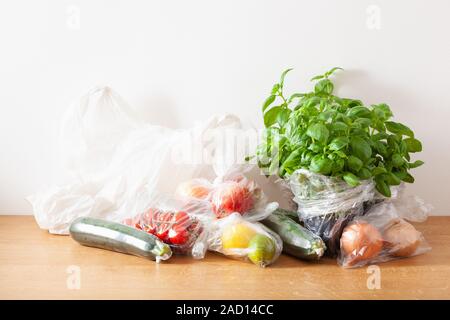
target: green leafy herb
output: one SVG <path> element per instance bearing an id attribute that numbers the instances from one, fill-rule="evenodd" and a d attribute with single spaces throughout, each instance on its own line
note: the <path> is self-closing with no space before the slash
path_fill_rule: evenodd
<path id="1" fill-rule="evenodd" d="M 283 178 L 298 169 L 304 168 L 323 175 L 339 177 L 352 186 L 358 186 L 361 180 L 373 179 L 379 192 L 388 197 L 391 195 L 390 186 L 399 184 L 403 181 L 411 184 L 415 180 L 408 170 L 421 166 L 424 161 L 417 160 L 412 163 L 410 153 L 422 152 L 422 145 L 410 128 L 401 123 L 392 121 L 393 114 L 389 106 L 384 103 L 368 106 L 358 99 L 341 98 L 333 94 L 335 87 L 330 77 L 341 68 L 336 67 L 321 75 L 313 77 L 314 89 L 310 92 L 297 92 L 287 96 L 283 91 L 286 76 L 292 69 L 285 70 L 263 103 L 262 108 L 265 130 L 263 139 L 257 149 L 256 158 L 259 166 L 269 174 L 277 174 Z"/>

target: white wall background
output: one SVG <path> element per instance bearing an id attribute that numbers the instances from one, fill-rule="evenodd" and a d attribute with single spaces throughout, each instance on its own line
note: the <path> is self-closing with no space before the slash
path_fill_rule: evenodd
<path id="1" fill-rule="evenodd" d="M 294 67 L 296 71 L 289 75 L 288 88 L 306 89 L 309 78 L 334 66 L 343 66 L 347 71 L 339 75 L 339 94 L 363 99 L 366 103 L 387 102 L 394 111 L 397 119 L 410 125 L 425 145 L 421 157 L 427 164 L 414 172 L 416 183 L 409 189 L 435 206 L 434 214 L 450 215 L 450 197 L 447 186 L 450 180 L 450 144 L 448 139 L 450 115 L 449 83 L 450 67 L 450 0 L 426 0 L 262 1 L 215 1 L 207 0 L 173 1 L 51 0 L 45 1 L 20 0 L 0 2 L 0 214 L 31 213 L 31 208 L 23 197 L 60 180 L 60 169 L 56 160 L 56 134 L 61 116 L 67 106 L 95 84 L 110 84 L 144 117 L 155 123 L 175 127 L 185 127 L 216 113 L 231 112 L 256 125 L 261 126 L 260 104 L 285 67 Z M 378 9 L 380 19 L 379 29 L 374 18 Z"/>

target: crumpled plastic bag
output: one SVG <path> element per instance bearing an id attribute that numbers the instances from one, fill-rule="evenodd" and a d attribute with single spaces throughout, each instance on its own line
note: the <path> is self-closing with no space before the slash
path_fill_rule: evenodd
<path id="1" fill-rule="evenodd" d="M 305 169 L 299 169 L 287 178 L 290 189 L 298 206 L 298 212 L 299 218 L 306 227 L 324 240 L 328 248 L 326 254 L 333 257 L 337 256 L 340 251 L 340 237 L 346 225 L 356 218 L 365 215 L 371 207 L 382 202 L 387 202 L 391 204 L 390 208 L 395 212 L 396 217 L 417 222 L 425 221 L 432 207 L 416 196 L 406 195 L 404 184 L 391 188 L 392 194 L 390 198 L 386 198 L 377 192 L 372 180 L 363 180 L 359 186 L 351 187 L 341 179 L 317 174 Z"/>
<path id="2" fill-rule="evenodd" d="M 431 248 L 421 233 L 412 225 L 401 218 L 401 213 L 396 210 L 401 206 L 395 205 L 395 201 L 385 201 L 375 204 L 362 216 L 358 216 L 346 226 L 340 239 L 340 250 L 337 263 L 346 268 L 360 267 L 369 264 L 375 264 L 401 258 L 405 258 L 419 255 L 431 250 Z"/>
<path id="3" fill-rule="evenodd" d="M 157 194 L 174 194 L 178 183 L 200 176 L 211 179 L 221 173 L 236 167 L 236 163 L 225 161 L 222 156 L 227 153 L 222 144 L 213 139 L 215 133 L 227 130 L 239 130 L 242 126 L 238 117 L 232 115 L 216 116 L 189 129 L 176 130 L 144 123 L 137 118 L 134 113 L 117 93 L 107 87 L 100 87 L 92 90 L 77 103 L 69 108 L 63 120 L 60 139 L 62 146 L 62 157 L 67 168 L 73 175 L 73 182 L 66 185 L 50 187 L 27 198 L 32 206 L 36 220 L 40 227 L 56 234 L 67 234 L 70 223 L 79 216 L 90 216 L 119 222 L 145 210 Z"/>
<path id="4" fill-rule="evenodd" d="M 208 247 L 209 250 L 218 252 L 230 258 L 251 262 L 258 266 L 263 267 L 270 265 L 276 261 L 282 252 L 283 243 L 279 235 L 262 224 L 258 222 L 251 222 L 246 220 L 243 216 L 238 213 L 234 213 L 223 218 L 212 221 L 209 226 Z"/>
<path id="5" fill-rule="evenodd" d="M 207 209 L 199 205 L 194 206 L 181 202 L 169 195 L 156 196 L 144 211 L 130 218 L 126 218 L 122 223 L 127 225 L 144 231 L 154 235 L 162 241 L 170 246 L 174 254 L 191 256 L 196 259 L 200 259 L 204 258 L 208 246 L 207 244 L 208 230 L 204 224 L 198 217 L 198 213 Z"/>
<path id="6" fill-rule="evenodd" d="M 199 213 L 202 219 L 212 221 L 216 219 L 224 218 L 234 213 L 238 213 L 246 220 L 252 222 L 260 221 L 268 217 L 274 211 L 278 208 L 278 202 L 269 202 L 268 198 L 258 184 L 253 180 L 245 176 L 245 173 L 232 171 L 223 176 L 218 176 L 212 182 L 203 178 L 197 178 L 183 182 L 177 188 L 176 194 L 181 199 L 187 203 L 195 204 L 197 203 L 203 207 L 210 209 Z"/>

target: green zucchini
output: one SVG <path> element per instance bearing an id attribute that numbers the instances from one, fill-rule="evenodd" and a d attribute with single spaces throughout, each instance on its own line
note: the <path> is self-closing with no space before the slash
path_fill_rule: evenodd
<path id="1" fill-rule="evenodd" d="M 146 258 L 152 260 L 160 261 L 169 259 L 172 254 L 170 247 L 153 235 L 138 229 L 118 223 L 100 219 L 88 217 L 81 217 L 72 222 L 69 229 L 71 237 L 80 244 L 87 246 L 99 248 Z"/>
<path id="2" fill-rule="evenodd" d="M 297 212 L 292 211 L 280 208 L 277 208 L 275 212 L 276 214 L 280 214 L 281 215 L 286 216 L 298 223 L 300 223 L 299 220 L 299 218 Z"/>
<path id="3" fill-rule="evenodd" d="M 301 259 L 312 260 L 317 260 L 322 257 L 326 249 L 325 244 L 321 238 L 290 218 L 290 215 L 286 214 L 286 210 L 278 209 L 273 213 L 269 217 L 262 221 L 265 225 L 278 234 L 283 241 L 283 251 L 285 253 Z"/>

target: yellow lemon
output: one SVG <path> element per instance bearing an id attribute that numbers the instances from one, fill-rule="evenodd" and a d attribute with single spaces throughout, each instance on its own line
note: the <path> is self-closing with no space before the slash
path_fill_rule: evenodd
<path id="1" fill-rule="evenodd" d="M 221 239 L 222 241 L 222 245 L 224 249 L 243 248 L 247 248 L 250 241 L 256 233 L 253 229 L 244 223 L 240 223 L 232 225 L 224 228 Z"/>

